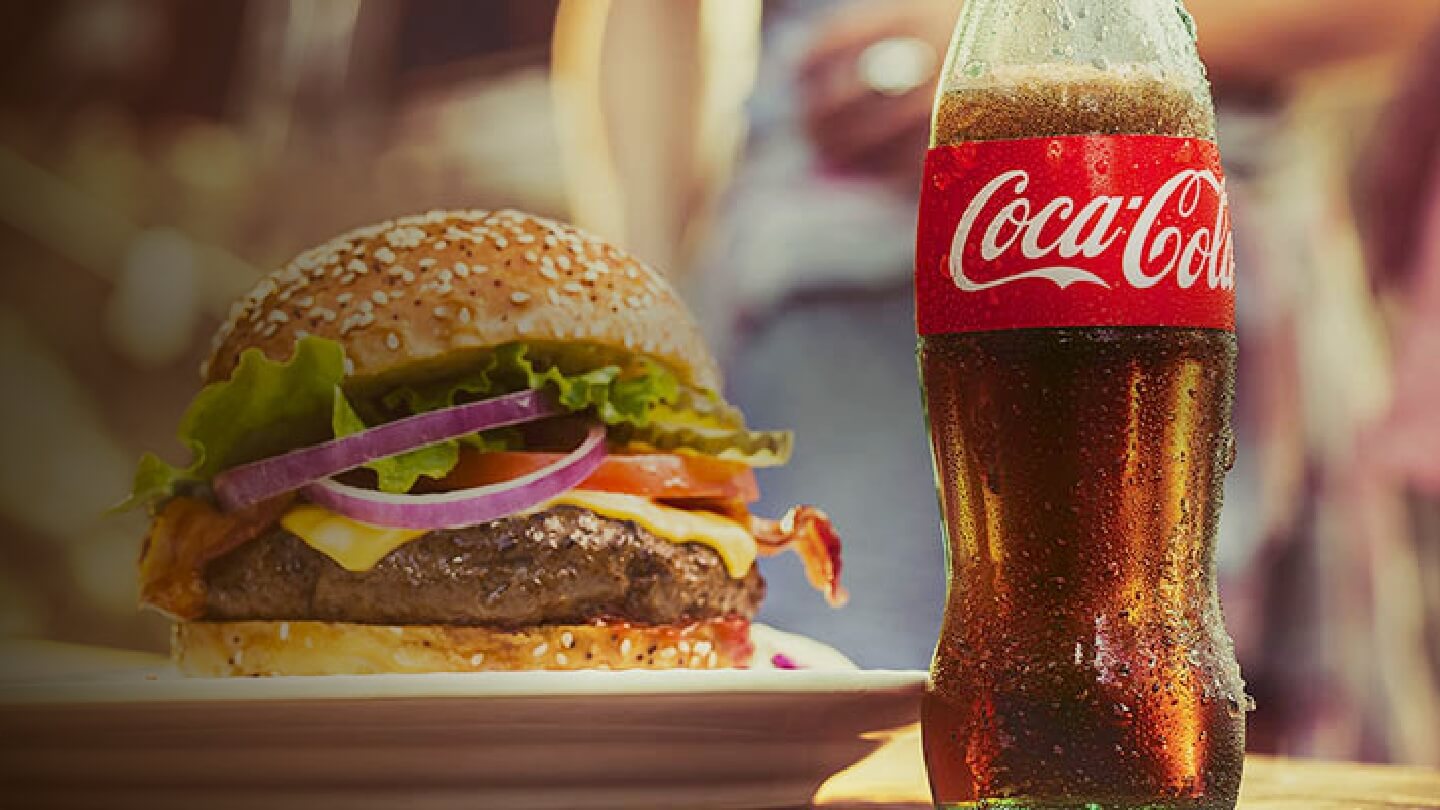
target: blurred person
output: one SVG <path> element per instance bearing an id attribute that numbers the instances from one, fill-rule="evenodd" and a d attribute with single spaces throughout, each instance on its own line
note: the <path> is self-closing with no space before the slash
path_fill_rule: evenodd
<path id="1" fill-rule="evenodd" d="M 897 0 L 880 3 L 780 0 L 765 4 L 763 49 L 744 157 L 723 193 L 723 211 L 693 265 L 688 283 L 718 346 L 729 345 L 728 368 L 735 397 L 759 418 L 801 425 L 795 462 L 765 490 L 776 497 L 824 498 L 845 534 L 853 604 L 837 615 L 774 599 L 767 615 L 773 622 L 835 642 L 865 665 L 924 666 L 944 596 L 939 529 L 914 374 L 910 290 L 915 184 L 925 146 L 934 81 L 958 6 L 954 0 Z M 1347 67 L 1394 60 L 1414 47 L 1438 11 L 1429 0 L 1358 4 L 1340 0 L 1189 0 L 1222 111 L 1221 127 L 1238 215 L 1245 288 L 1240 315 L 1244 346 L 1236 414 L 1242 449 L 1222 530 L 1221 564 L 1240 648 L 1262 709 L 1251 721 L 1258 750 L 1425 760 L 1425 745 L 1407 746 L 1373 715 L 1372 648 L 1364 645 L 1365 624 L 1377 620 L 1362 602 L 1368 587 L 1347 578 L 1346 560 L 1365 551 L 1336 527 L 1337 471 L 1346 466 L 1353 433 L 1373 411 L 1387 379 L 1383 342 L 1373 333 L 1373 303 L 1352 293 L 1360 268 L 1347 206 L 1333 205 L 1349 154 L 1337 141 L 1352 136 L 1384 92 L 1386 71 Z M 591 115 L 578 117 L 574 141 L 613 125 L 616 77 L 602 73 Z M 659 148 L 642 123 L 600 153 L 618 168 Z M 619 169 L 606 198 L 623 206 L 626 194 L 650 181 Z M 641 4 L 614 0 L 611 15 L 643 13 Z M 1338 341 L 1348 364 L 1325 362 Z M 1336 379 L 1348 367 L 1355 386 Z M 676 70 L 671 61 L 649 69 Z"/>
<path id="2" fill-rule="evenodd" d="M 1373 610 L 1387 642 L 1382 678 L 1388 686 L 1379 697 L 1384 715 L 1398 731 L 1396 742 L 1403 759 L 1440 764 L 1440 84 L 1440 26 L 1435 26 L 1408 72 L 1406 81 L 1383 117 L 1358 178 L 1356 197 L 1369 255 L 1371 282 L 1382 303 L 1393 348 L 1393 389 L 1386 408 L 1357 438 L 1357 459 L 1344 481 L 1352 491 L 1353 527 L 1368 549 L 1375 588 Z"/>

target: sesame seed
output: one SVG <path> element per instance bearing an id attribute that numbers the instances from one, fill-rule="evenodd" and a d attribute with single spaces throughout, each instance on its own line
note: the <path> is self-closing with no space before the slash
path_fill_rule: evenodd
<path id="1" fill-rule="evenodd" d="M 572 632 L 568 631 L 564 631 L 561 636 L 561 645 L 567 649 L 574 647 L 574 637 Z"/>
<path id="2" fill-rule="evenodd" d="M 436 250 L 445 250 L 448 246 L 446 242 L 442 240 L 437 240 L 434 245 Z"/>
<path id="3" fill-rule="evenodd" d="M 290 318 L 284 312 L 277 310 L 272 310 L 268 316 L 268 320 L 277 323 L 286 323 Z"/>
<path id="4" fill-rule="evenodd" d="M 390 246 L 398 248 L 411 248 L 418 247 L 426 235 L 423 229 L 411 225 L 405 227 L 397 228 L 388 232 L 385 237 Z"/>
<path id="5" fill-rule="evenodd" d="M 541 275 L 548 279 L 558 281 L 559 277 L 558 272 L 551 267 L 543 264 L 542 265 L 539 271 Z"/>
<path id="6" fill-rule="evenodd" d="M 278 324 L 272 324 L 263 329 L 263 336 L 267 338 L 274 336 L 278 330 Z"/>
<path id="7" fill-rule="evenodd" d="M 628 656 L 632 647 L 632 642 L 630 638 L 626 638 L 621 641 L 620 650 L 622 656 Z"/>
<path id="8" fill-rule="evenodd" d="M 502 236 L 497 235 L 494 237 L 494 241 L 497 247 L 503 249 L 508 246 L 508 240 Z"/>
<path id="9" fill-rule="evenodd" d="M 525 303 L 531 298 L 531 294 L 521 291 L 516 291 L 511 294 L 511 301 L 517 304 Z"/>
<path id="10" fill-rule="evenodd" d="M 562 255 L 557 257 L 555 260 L 556 263 L 561 269 L 566 270 L 570 269 L 572 263 L 571 259 L 567 256 Z"/>
<path id="11" fill-rule="evenodd" d="M 464 278 L 468 276 L 470 272 L 469 266 L 463 262 L 457 262 L 454 267 L 454 274 L 462 278 Z"/>
<path id="12" fill-rule="evenodd" d="M 471 656 L 470 661 L 471 665 L 478 667 L 483 663 L 484 659 L 484 655 L 481 653 L 477 653 Z"/>
<path id="13" fill-rule="evenodd" d="M 416 279 L 416 275 L 412 271 L 406 270 L 401 275 L 402 280 L 406 283 L 413 283 Z"/>
<path id="14" fill-rule="evenodd" d="M 371 313 L 374 309 L 374 301 L 366 300 L 359 303 L 359 308 L 362 313 Z"/>
<path id="15" fill-rule="evenodd" d="M 389 333 L 386 338 L 386 346 L 392 350 L 397 350 L 400 345 L 399 337 L 393 333 Z"/>
<path id="16" fill-rule="evenodd" d="M 516 241 L 521 244 L 530 244 L 535 242 L 536 238 L 533 234 L 522 233 L 516 237 Z"/>
<path id="17" fill-rule="evenodd" d="M 549 647 L 548 643 L 542 642 L 534 648 L 533 653 L 534 657 L 538 658 L 543 656 L 548 651 Z"/>
<path id="18" fill-rule="evenodd" d="M 593 283 L 598 280 L 598 275 L 596 271 L 592 269 L 593 270 L 587 270 L 582 276 L 582 281 Z"/>
<path id="19" fill-rule="evenodd" d="M 635 267 L 626 267 L 626 276 L 631 279 L 635 279 L 638 278 L 639 274 Z"/>
<path id="20" fill-rule="evenodd" d="M 482 274 L 488 272 L 489 270 L 488 266 L 478 265 L 471 268 L 472 272 L 478 274 Z"/>
<path id="21" fill-rule="evenodd" d="M 383 290 L 378 290 L 373 292 L 371 297 L 375 304 L 384 305 L 388 303 L 389 299 L 388 295 Z"/>
<path id="22" fill-rule="evenodd" d="M 434 307 L 433 314 L 438 318 L 448 318 L 450 313 L 447 307 L 441 306 Z"/>
<path id="23" fill-rule="evenodd" d="M 568 665 L 568 656 L 564 653 L 556 653 L 554 657 L 557 665 L 564 666 Z"/>
<path id="24" fill-rule="evenodd" d="M 544 239 L 544 244 L 548 247 L 553 247 L 557 246 L 558 242 L 557 238 L 552 234 L 547 234 Z"/>
<path id="25" fill-rule="evenodd" d="M 368 268 L 365 263 L 357 259 L 353 259 L 346 265 L 346 269 L 356 274 L 364 274 L 368 272 Z"/>
<path id="26" fill-rule="evenodd" d="M 381 247 L 375 251 L 375 257 L 382 262 L 389 264 L 396 262 L 396 255 L 393 250 L 387 247 Z"/>
<path id="27" fill-rule="evenodd" d="M 297 307 L 304 308 L 309 308 L 313 306 L 315 301 L 314 296 L 308 295 L 296 300 Z"/>
<path id="28" fill-rule="evenodd" d="M 438 273 L 438 278 L 443 282 L 450 282 L 454 277 L 454 273 L 449 269 L 442 269 Z"/>
<path id="29" fill-rule="evenodd" d="M 574 293 L 583 293 L 583 287 L 579 284 L 575 282 L 567 282 L 563 285 L 563 289 L 567 292 Z"/>
<path id="30" fill-rule="evenodd" d="M 278 635 L 281 640 L 287 640 L 290 633 L 290 626 L 288 622 L 282 622 L 279 626 Z"/>
<path id="31" fill-rule="evenodd" d="M 459 319 L 461 323 L 466 324 L 471 323 L 471 311 L 467 308 L 462 308 L 459 312 Z"/>
<path id="32" fill-rule="evenodd" d="M 532 264 L 538 262 L 539 256 L 535 250 L 528 250 L 524 252 L 523 256 L 526 261 Z"/>
<path id="33" fill-rule="evenodd" d="M 422 268 L 429 268 L 434 266 L 438 263 L 436 259 L 427 257 L 419 260 L 418 265 Z"/>

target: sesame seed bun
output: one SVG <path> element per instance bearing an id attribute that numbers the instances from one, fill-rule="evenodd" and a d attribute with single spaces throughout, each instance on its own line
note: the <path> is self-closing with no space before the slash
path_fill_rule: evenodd
<path id="1" fill-rule="evenodd" d="M 459 626 L 387 626 L 307 621 L 184 622 L 176 624 L 172 638 L 172 654 L 181 673 L 205 677 L 551 670 L 608 669 L 712 669 L 750 666 L 754 650 L 748 621 L 733 617 L 678 625 L 544 625 L 512 630 Z"/>
<path id="2" fill-rule="evenodd" d="M 228 379 L 244 350 L 256 347 L 273 360 L 288 359 L 297 340 L 308 334 L 335 340 L 345 347 L 349 376 L 366 379 L 459 351 L 489 348 L 516 341 L 579 341 L 661 360 L 694 387 L 718 391 L 722 385 L 717 366 L 685 305 L 662 276 L 625 252 L 567 225 L 515 211 L 436 212 L 358 229 L 305 252 L 261 281 L 249 295 L 237 302 L 215 338 L 213 354 L 201 370 L 206 383 Z"/>

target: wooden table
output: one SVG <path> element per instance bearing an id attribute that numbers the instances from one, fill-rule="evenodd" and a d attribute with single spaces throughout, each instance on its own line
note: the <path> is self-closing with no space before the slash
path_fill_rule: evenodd
<path id="1" fill-rule="evenodd" d="M 1254 756 L 1247 758 L 1240 810 L 1440 810 L 1440 771 L 1424 769 L 1280 759 Z M 817 795 L 816 807 L 828 810 L 929 810 L 930 806 L 920 750 L 918 727 L 901 732 L 876 754 L 828 782 Z"/>

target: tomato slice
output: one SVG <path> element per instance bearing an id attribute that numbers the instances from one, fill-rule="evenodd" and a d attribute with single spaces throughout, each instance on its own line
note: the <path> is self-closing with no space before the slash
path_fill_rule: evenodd
<path id="1" fill-rule="evenodd" d="M 653 454 L 614 454 L 607 456 L 601 464 L 578 488 L 657 498 L 710 498 L 739 499 L 748 503 L 758 499 L 758 490 L 753 471 L 744 464 L 691 455 L 657 453 Z M 452 490 L 495 484 L 534 472 L 557 461 L 562 454 L 539 452 L 501 452 L 480 453 L 463 450 L 459 464 L 436 488 Z"/>

